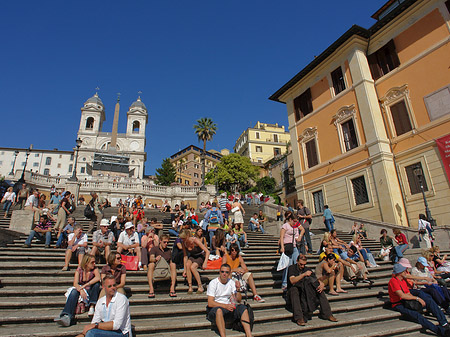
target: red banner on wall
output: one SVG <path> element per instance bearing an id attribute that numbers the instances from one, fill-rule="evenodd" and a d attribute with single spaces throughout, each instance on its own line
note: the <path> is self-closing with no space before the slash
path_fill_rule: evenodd
<path id="1" fill-rule="evenodd" d="M 450 134 L 435 140 L 439 150 L 444 167 L 445 170 L 447 175 L 448 180 L 450 183 Z"/>

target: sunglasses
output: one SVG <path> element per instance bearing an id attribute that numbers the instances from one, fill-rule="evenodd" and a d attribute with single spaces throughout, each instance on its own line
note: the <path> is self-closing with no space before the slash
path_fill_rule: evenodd
<path id="1" fill-rule="evenodd" d="M 230 271 L 222 271 L 221 269 L 220 273 L 226 274 L 230 274 Z"/>
<path id="2" fill-rule="evenodd" d="M 119 260 L 121 260 L 121 258 L 122 257 L 118 256 L 114 259 Z"/>
<path id="3" fill-rule="evenodd" d="M 108 285 L 107 288 L 117 287 L 117 284 L 111 284 L 113 285 Z"/>
<path id="4" fill-rule="evenodd" d="M 170 241 L 162 241 L 162 243 L 168 243 Z"/>

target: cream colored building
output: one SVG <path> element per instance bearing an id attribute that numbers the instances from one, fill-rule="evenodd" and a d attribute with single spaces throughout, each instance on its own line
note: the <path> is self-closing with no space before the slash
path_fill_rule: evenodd
<path id="1" fill-rule="evenodd" d="M 203 150 L 195 145 L 191 145 L 179 151 L 170 157 L 171 162 L 175 166 L 177 174 L 176 175 L 176 181 L 182 185 L 201 186 L 202 180 L 202 166 L 201 155 Z M 223 153 L 229 153 L 229 151 L 225 149 L 220 152 L 214 150 L 206 151 L 205 164 L 205 172 L 207 173 L 215 168 L 216 164 L 220 161 Z"/>
<path id="2" fill-rule="evenodd" d="M 378 21 L 369 29 L 353 26 L 273 95 L 269 99 L 287 104 L 298 199 L 304 199 L 314 213 L 322 213 L 324 203 L 336 212 L 407 226 L 417 227 L 419 213 L 425 213 L 419 177 L 415 173 L 417 167 L 423 171 L 423 189 L 433 216 L 439 224 L 450 224 L 448 208 L 450 197 L 449 182 L 435 140 L 450 134 L 450 2 L 442 0 L 390 0 L 372 16 Z"/>
<path id="3" fill-rule="evenodd" d="M 234 152 L 247 157 L 254 163 L 258 163 L 262 164 L 273 158 L 286 152 L 286 146 L 290 140 L 290 136 L 288 132 L 286 132 L 284 126 L 280 126 L 276 124 L 261 123 L 258 121 L 254 127 L 246 129 L 239 137 L 234 146 Z"/>

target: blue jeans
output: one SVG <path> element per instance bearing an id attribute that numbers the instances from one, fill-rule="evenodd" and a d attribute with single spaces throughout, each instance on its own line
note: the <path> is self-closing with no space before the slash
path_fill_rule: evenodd
<path id="1" fill-rule="evenodd" d="M 246 239 L 245 241 L 245 236 L 243 234 L 239 237 L 238 242 L 241 244 L 239 245 L 245 246 L 247 243 Z"/>
<path id="2" fill-rule="evenodd" d="M 426 307 L 428 311 L 433 313 L 433 314 L 436 318 L 441 326 L 447 323 L 448 323 L 446 318 L 444 314 L 437 304 L 430 295 L 423 291 L 418 289 L 410 289 L 410 293 L 414 296 L 418 296 L 419 297 L 426 303 Z"/>
<path id="3" fill-rule="evenodd" d="M 10 208 L 12 204 L 12 201 L 8 200 L 6 200 L 4 205 L 3 208 L 3 209 L 6 213 L 6 214 L 8 213 Z"/>
<path id="4" fill-rule="evenodd" d="M 178 237 L 179 233 L 173 229 L 169 229 L 168 232 L 169 230 L 169 234 L 173 236 Z"/>
<path id="5" fill-rule="evenodd" d="M 61 243 L 68 238 L 68 233 L 67 235 L 66 231 L 62 231 L 56 243 L 56 246 L 59 247 L 63 244 Z"/>
<path id="6" fill-rule="evenodd" d="M 419 323 L 423 327 L 434 332 L 435 333 L 439 335 L 444 335 L 444 328 L 440 326 L 437 326 L 423 316 L 423 315 L 416 311 L 408 309 L 403 306 L 403 304 L 396 305 L 393 309 L 401 313 L 406 316 L 410 319 L 417 323 Z"/>
<path id="7" fill-rule="evenodd" d="M 250 222 L 248 225 L 248 229 L 252 231 L 255 231 L 255 225 L 254 225 Z"/>
<path id="8" fill-rule="evenodd" d="M 293 252 L 291 256 L 289 256 L 289 262 L 287 268 L 286 267 L 283 271 L 282 278 L 282 287 L 287 287 L 287 275 L 289 266 L 295 263 L 299 254 L 297 247 L 294 244 Z"/>
<path id="9" fill-rule="evenodd" d="M 65 306 L 60 315 L 61 318 L 63 315 L 67 315 L 73 320 L 76 308 L 80 294 L 76 289 L 73 289 L 67 299 Z M 93 285 L 87 291 L 89 295 L 89 305 L 94 305 L 97 303 L 99 292 L 100 294 L 100 286 L 101 288 L 100 282 L 98 282 Z"/>
<path id="10" fill-rule="evenodd" d="M 252 198 L 251 200 L 251 198 L 247 198 L 247 205 L 251 205 Z"/>
<path id="11" fill-rule="evenodd" d="M 94 329 L 89 330 L 85 336 L 86 337 L 111 337 L 115 336 L 120 337 L 127 337 L 131 336 L 128 334 L 130 333 L 124 334 L 119 330 L 116 330 L 112 331 L 102 330 L 94 328 Z"/>
<path id="12" fill-rule="evenodd" d="M 31 241 L 35 236 L 38 240 L 43 241 L 44 239 L 44 235 L 33 230 L 32 229 L 25 243 L 27 245 L 31 245 Z M 50 245 L 51 239 L 51 233 L 50 231 L 45 233 L 45 245 Z"/>
<path id="13" fill-rule="evenodd" d="M 311 239 L 310 232 L 309 228 L 305 228 L 305 231 L 304 238 L 306 242 L 306 244 L 308 248 L 308 252 L 312 253 L 312 244 Z"/>
<path id="14" fill-rule="evenodd" d="M 226 245 L 227 250 L 229 250 L 231 245 L 231 242 L 227 242 Z M 236 243 L 238 246 L 239 250 L 241 250 L 240 241 L 238 240 L 237 239 Z"/>
<path id="15" fill-rule="evenodd" d="M 332 221 L 332 219 L 325 219 L 325 221 L 324 222 L 328 232 L 329 231 L 330 231 L 334 229 L 333 223 L 334 224 Z"/>
<path id="16" fill-rule="evenodd" d="M 396 254 L 398 259 L 395 261 L 393 262 L 396 262 L 401 258 L 403 257 L 403 252 L 407 250 L 409 247 L 409 245 L 407 244 L 403 244 L 395 247 Z"/>

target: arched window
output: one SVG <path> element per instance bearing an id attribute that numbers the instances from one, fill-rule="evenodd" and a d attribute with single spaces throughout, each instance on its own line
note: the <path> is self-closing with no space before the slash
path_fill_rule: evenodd
<path id="1" fill-rule="evenodd" d="M 132 133 L 139 133 L 140 125 L 139 121 L 135 121 L 134 120 L 133 125 Z"/>
<path id="2" fill-rule="evenodd" d="M 94 118 L 92 117 L 88 117 L 86 121 L 86 127 L 84 128 L 89 129 L 93 129 L 94 123 Z"/>

